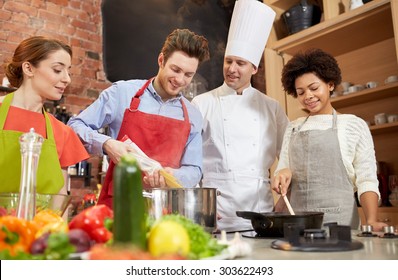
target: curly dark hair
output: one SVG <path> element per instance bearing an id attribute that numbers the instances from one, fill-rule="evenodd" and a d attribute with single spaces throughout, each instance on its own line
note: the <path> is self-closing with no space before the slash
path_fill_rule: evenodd
<path id="1" fill-rule="evenodd" d="M 282 69 L 282 74 L 281 81 L 284 89 L 287 94 L 291 95 L 297 99 L 295 84 L 296 79 L 306 73 L 313 73 L 325 83 L 333 83 L 336 88 L 341 82 L 341 71 L 336 59 L 331 55 L 320 49 L 309 49 L 305 51 L 295 54 Z"/>

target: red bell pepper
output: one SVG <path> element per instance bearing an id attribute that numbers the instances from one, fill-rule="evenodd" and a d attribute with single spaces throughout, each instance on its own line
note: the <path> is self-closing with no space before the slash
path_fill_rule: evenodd
<path id="1" fill-rule="evenodd" d="M 113 219 L 113 210 L 105 205 L 94 205 L 84 210 L 73 218 L 69 223 L 69 229 L 81 229 L 85 231 L 89 235 L 91 239 L 98 243 L 104 243 L 111 239 L 113 235 L 105 226 L 105 219 Z"/>

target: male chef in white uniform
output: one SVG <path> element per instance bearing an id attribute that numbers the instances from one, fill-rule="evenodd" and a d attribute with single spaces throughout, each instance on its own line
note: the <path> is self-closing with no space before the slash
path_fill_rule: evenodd
<path id="1" fill-rule="evenodd" d="M 251 77 L 257 73 L 259 63 L 275 17 L 275 12 L 263 3 L 256 0 L 237 0 L 235 4 L 230 26 L 223 67 L 224 82 L 222 86 L 208 92 L 199 95 L 191 101 L 201 111 L 204 121 L 202 134 L 203 140 L 203 172 L 202 187 L 215 187 L 221 192 L 217 199 L 217 210 L 219 218 L 217 225 L 218 230 L 235 231 L 240 231 L 252 229 L 250 220 L 241 218 L 236 215 L 237 211 L 272 212 L 274 203 L 269 180 L 269 169 L 279 154 L 281 148 L 282 140 L 288 122 L 288 118 L 278 102 L 251 86 Z"/>

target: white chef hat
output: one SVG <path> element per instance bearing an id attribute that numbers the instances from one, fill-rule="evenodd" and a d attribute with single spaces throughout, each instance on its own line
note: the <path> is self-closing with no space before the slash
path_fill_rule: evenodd
<path id="1" fill-rule="evenodd" d="M 257 0 L 236 0 L 230 25 L 226 49 L 225 56 L 237 56 L 249 61 L 257 67 L 259 63 L 267 41 L 275 18 L 276 13 L 268 6 Z"/>

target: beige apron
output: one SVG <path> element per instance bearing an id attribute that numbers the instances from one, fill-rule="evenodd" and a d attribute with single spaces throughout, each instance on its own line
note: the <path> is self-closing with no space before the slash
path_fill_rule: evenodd
<path id="1" fill-rule="evenodd" d="M 325 130 L 321 130 L 299 131 L 308 118 L 299 126 L 297 131 L 293 131 L 289 148 L 290 154 L 289 161 L 292 174 L 290 201 L 295 211 L 317 211 L 324 212 L 324 223 L 336 222 L 340 225 L 349 225 L 354 229 L 358 229 L 359 223 L 358 211 L 354 197 L 354 189 L 352 183 L 349 178 L 342 160 L 341 152 L 338 140 L 337 129 L 337 116 L 335 111 L 333 111 L 333 124 L 332 128 Z"/>
<path id="2" fill-rule="evenodd" d="M 4 126 L 14 93 L 9 93 L 4 99 L 0 107 L 0 175 L 1 181 L 0 188 L 0 192 L 19 192 L 21 172 L 21 156 L 19 138 L 24 132 L 8 130 L 3 130 Z M 59 160 L 52 127 L 47 113 L 43 110 L 43 112 L 46 122 L 46 127 L 47 139 L 45 139 L 42 145 L 38 167 L 37 176 L 37 193 L 58 193 L 62 188 L 64 184 L 64 179 Z"/>

